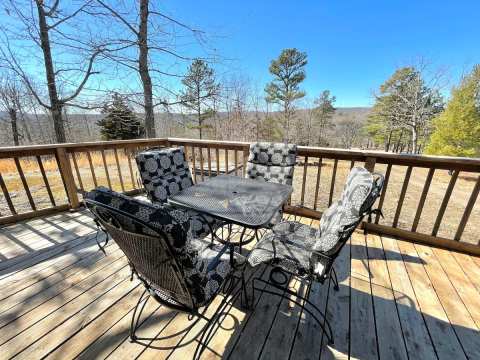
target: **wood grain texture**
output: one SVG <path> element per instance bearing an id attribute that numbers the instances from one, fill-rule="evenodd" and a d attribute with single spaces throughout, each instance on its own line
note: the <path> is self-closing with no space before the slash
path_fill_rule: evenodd
<path id="1" fill-rule="evenodd" d="M 406 357 L 426 359 L 478 358 L 478 323 L 480 319 L 480 260 L 467 255 L 410 243 L 390 237 L 356 232 L 335 261 L 340 287 L 338 292 L 326 284 L 314 283 L 309 292 L 301 279 L 291 278 L 291 288 L 305 295 L 328 315 L 335 337 L 335 344 L 327 345 L 318 326 L 309 315 L 287 298 L 283 299 L 275 296 L 258 296 L 254 311 L 242 308 L 238 297 L 232 297 L 202 359 L 238 358 L 333 359 L 358 358 L 402 359 Z M 128 330 L 133 307 L 142 289 L 137 279 L 130 283 L 127 261 L 114 241 L 108 244 L 106 257 L 98 251 L 94 238 L 91 234 L 93 223 L 87 211 L 67 213 L 48 216 L 47 222 L 36 219 L 0 230 L 0 235 L 8 232 L 32 248 L 50 236 L 58 244 L 39 254 L 32 252 L 16 260 L 0 261 L 0 285 L 2 289 L 0 316 L 0 349 L 4 357 L 33 358 L 145 358 L 190 359 L 197 344 L 196 338 L 204 323 L 200 322 L 188 329 L 192 323 L 185 314 L 180 314 L 151 300 L 147 304 L 138 334 L 144 336 L 172 336 L 161 342 L 147 342 L 150 348 L 128 341 Z M 268 267 L 251 269 L 247 279 L 254 273 L 266 279 Z M 318 228 L 318 220 L 299 218 L 302 223 Z M 0 242 L 0 252 L 9 246 L 9 242 Z M 67 231 L 72 235 L 64 241 L 60 241 Z M 218 295 L 213 304 L 218 304 L 223 297 Z M 58 227 L 65 230 L 52 232 Z M 246 251 L 255 244 L 248 244 Z"/>

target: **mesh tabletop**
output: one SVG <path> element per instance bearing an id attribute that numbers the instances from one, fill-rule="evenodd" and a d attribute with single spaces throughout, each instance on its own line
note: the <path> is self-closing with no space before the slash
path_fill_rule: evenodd
<path id="1" fill-rule="evenodd" d="M 209 215 L 241 225 L 254 228 L 267 224 L 286 201 L 292 192 L 292 187 L 287 185 L 265 182 L 233 176 L 221 175 L 210 179 L 183 190 L 177 194 L 170 197 L 168 201 L 173 205 L 195 210 Z"/>

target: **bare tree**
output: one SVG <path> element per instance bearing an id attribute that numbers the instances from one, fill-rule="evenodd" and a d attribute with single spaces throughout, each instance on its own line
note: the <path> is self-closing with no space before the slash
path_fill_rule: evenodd
<path id="1" fill-rule="evenodd" d="M 108 57 L 116 63 L 137 73 L 140 79 L 142 88 L 141 94 L 143 99 L 137 103 L 143 108 L 145 116 L 145 132 L 147 137 L 156 137 L 154 110 L 157 106 L 164 106 L 177 105 L 178 101 L 169 101 L 165 98 L 172 95 L 176 100 L 177 96 L 169 87 L 162 87 L 161 81 L 157 81 L 154 87 L 153 75 L 157 75 L 170 78 L 182 78 L 182 75 L 162 69 L 167 66 L 171 68 L 171 64 L 166 66 L 164 56 L 171 58 L 175 61 L 191 61 L 190 57 L 182 55 L 178 50 L 179 45 L 176 38 L 184 35 L 177 30 L 184 30 L 194 37 L 198 42 L 202 42 L 202 32 L 179 21 L 154 8 L 155 3 L 148 0 L 138 0 L 138 6 L 120 1 L 95 0 L 98 5 L 108 12 L 96 12 L 97 16 L 102 14 L 109 24 L 112 17 L 120 29 L 120 33 L 114 35 L 110 40 L 118 45 L 110 50 Z M 155 91 L 155 87 L 162 92 L 166 92 L 167 96 L 160 97 Z M 133 90 L 134 94 L 139 95 Z"/>
<path id="2" fill-rule="evenodd" d="M 363 125 L 358 121 L 357 121 L 352 117 L 346 117 L 338 122 L 337 126 L 337 130 L 340 135 L 340 143 L 343 148 L 350 149 L 357 141 L 360 135 L 360 131 Z"/>
<path id="3" fill-rule="evenodd" d="M 20 140 L 21 135 L 19 134 L 18 125 L 18 115 L 21 110 L 21 105 L 20 103 L 22 95 L 21 86 L 18 81 L 10 76 L 6 75 L 0 79 L 0 110 L 4 111 L 8 114 L 9 118 L 8 120 L 10 123 L 12 135 L 14 145 L 17 146 L 20 144 Z"/>
<path id="4" fill-rule="evenodd" d="M 28 144 L 33 143 L 32 135 L 27 122 L 29 116 L 28 114 L 32 109 L 32 96 L 26 87 L 23 81 L 14 74 L 6 72 L 0 77 L 0 110 L 8 113 L 11 132 L 14 144 L 19 145 L 20 140 Z"/>
<path id="5" fill-rule="evenodd" d="M 96 45 L 88 31 L 84 31 L 75 20 L 86 13 L 93 0 L 82 1 L 73 3 L 65 2 L 60 7 L 60 0 L 54 0 L 50 2 L 39 0 L 30 1 L 6 0 L 4 10 L 7 21 L 1 28 L 3 37 L 0 52 L 2 66 L 6 67 L 17 74 L 24 82 L 39 104 L 51 113 L 57 142 L 66 142 L 66 137 L 62 112 L 65 106 L 83 106 L 73 102 L 80 94 L 92 75 L 98 73 L 93 69 L 94 61 L 102 50 L 102 46 Z M 37 70 L 31 66 L 37 58 L 38 50 L 41 49 L 44 76 L 49 100 L 45 99 L 42 87 L 35 86 L 34 81 Z M 84 26 L 85 22 L 79 22 Z"/>

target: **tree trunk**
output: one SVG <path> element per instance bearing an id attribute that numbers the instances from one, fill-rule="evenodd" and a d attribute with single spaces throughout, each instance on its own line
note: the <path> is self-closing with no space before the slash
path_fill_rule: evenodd
<path id="1" fill-rule="evenodd" d="M 400 145 L 403 137 L 404 131 L 403 129 L 402 129 L 399 137 L 395 146 L 395 148 L 394 152 L 398 153 L 399 151 Z"/>
<path id="2" fill-rule="evenodd" d="M 390 148 L 390 144 L 393 130 L 390 130 L 387 140 L 385 143 L 385 151 L 388 152 Z"/>
<path id="3" fill-rule="evenodd" d="M 54 68 L 51 51 L 49 37 L 49 29 L 46 20 L 46 16 L 43 7 L 43 1 L 36 0 L 36 4 L 38 12 L 41 47 L 43 52 L 44 62 L 46 74 L 47 84 L 50 102 L 50 108 L 54 125 L 56 140 L 59 143 L 64 143 L 66 140 L 62 114 L 62 105 L 59 100 L 56 85 L 55 73 Z"/>
<path id="4" fill-rule="evenodd" d="M 411 152 L 415 154 L 417 150 L 417 138 L 418 136 L 416 126 L 412 126 L 411 129 L 412 138 L 411 142 L 412 144 Z"/>
<path id="5" fill-rule="evenodd" d="M 156 137 L 155 123 L 154 119 L 153 102 L 153 94 L 151 76 L 150 78 L 148 63 L 148 27 L 149 5 L 149 0 L 140 0 L 140 22 L 138 35 L 139 53 L 139 71 L 143 86 L 144 98 L 145 124 L 146 138 L 152 138 Z"/>
<path id="6" fill-rule="evenodd" d="M 19 136 L 17 124 L 17 113 L 15 109 L 14 108 L 10 108 L 8 112 L 10 117 L 12 134 L 14 145 L 17 146 L 19 145 Z"/>

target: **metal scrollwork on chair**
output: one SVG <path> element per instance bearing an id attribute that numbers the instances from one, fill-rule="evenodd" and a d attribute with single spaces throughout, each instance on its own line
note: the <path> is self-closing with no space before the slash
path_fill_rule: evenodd
<path id="1" fill-rule="evenodd" d="M 255 246 L 248 258 L 249 265 L 253 267 L 265 263 L 269 264 L 273 267 L 268 280 L 256 278 L 252 282 L 252 297 L 256 292 L 267 292 L 283 297 L 291 295 L 299 300 L 292 300 L 299 305 L 315 319 L 327 336 L 330 343 L 334 341 L 330 324 L 323 312 L 307 299 L 313 281 L 324 283 L 328 278 L 328 284 L 333 281 L 335 290 L 339 289 L 337 276 L 333 266 L 335 260 L 345 244 L 364 217 L 378 211 L 371 209 L 382 191 L 384 178 L 381 174 L 373 174 L 364 168 L 356 167 L 351 170 L 340 199 L 329 207 L 321 217 L 319 228 L 314 228 L 304 224 L 293 221 L 287 221 L 276 224 Z M 288 288 L 288 279 L 292 276 L 299 276 L 307 282 L 307 296 L 302 296 Z M 269 290 L 268 287 L 257 286 L 258 282 L 272 286 L 281 292 Z"/>

